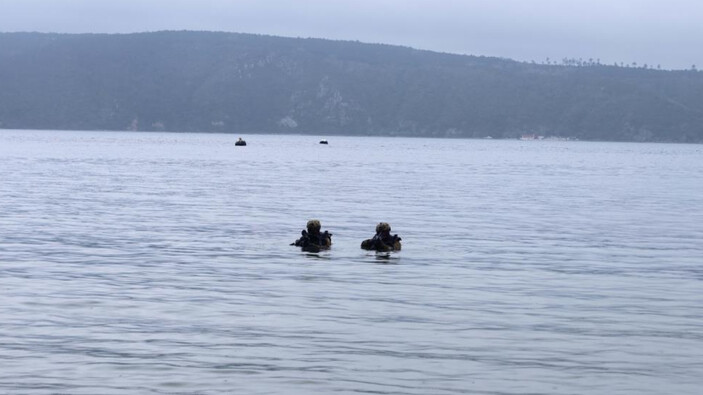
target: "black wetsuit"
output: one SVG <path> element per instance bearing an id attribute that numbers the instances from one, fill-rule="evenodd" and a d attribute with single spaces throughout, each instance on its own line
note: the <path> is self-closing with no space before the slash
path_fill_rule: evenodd
<path id="1" fill-rule="evenodd" d="M 303 251 L 312 252 L 318 252 L 322 249 L 326 249 L 330 247 L 331 243 L 331 234 L 327 231 L 321 233 L 311 234 L 304 230 L 300 233 L 302 233 L 302 237 L 295 241 L 293 245 L 301 247 Z"/>
<path id="2" fill-rule="evenodd" d="M 402 240 L 397 234 L 391 235 L 387 232 L 381 232 L 376 234 L 373 238 L 365 240 L 361 243 L 361 248 L 368 250 L 384 251 L 399 250 L 401 245 L 400 242 Z"/>

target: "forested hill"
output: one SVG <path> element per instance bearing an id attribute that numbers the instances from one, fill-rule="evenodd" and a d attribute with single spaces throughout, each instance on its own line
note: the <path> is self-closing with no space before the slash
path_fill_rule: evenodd
<path id="1" fill-rule="evenodd" d="M 211 32 L 160 32 L 122 35 L 11 33 L 0 33 L 0 129 L 151 130 L 248 133 L 288 133 L 514 138 L 526 133 L 594 140 L 703 142 L 703 73 L 695 71 L 668 71 L 599 65 L 571 66 L 530 64 L 495 58 L 453 55 L 385 45 Z"/>

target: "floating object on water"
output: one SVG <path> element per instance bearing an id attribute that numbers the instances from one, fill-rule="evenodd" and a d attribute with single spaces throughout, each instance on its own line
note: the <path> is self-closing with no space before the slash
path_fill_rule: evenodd
<path id="1" fill-rule="evenodd" d="M 319 144 L 328 144 L 328 141 L 325 139 L 321 140 L 320 140 Z"/>
<path id="2" fill-rule="evenodd" d="M 246 141 L 244 141 L 241 137 L 235 142 L 235 146 L 245 146 L 247 145 Z"/>

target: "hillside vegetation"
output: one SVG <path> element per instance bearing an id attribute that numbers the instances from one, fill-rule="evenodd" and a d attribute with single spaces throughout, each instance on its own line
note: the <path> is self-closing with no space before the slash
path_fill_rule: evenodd
<path id="1" fill-rule="evenodd" d="M 153 130 L 248 133 L 299 133 L 322 134 L 514 138 L 526 133 L 589 140 L 703 142 L 703 73 L 695 71 L 666 71 L 590 64 L 586 66 L 529 64 L 504 59 L 446 54 L 387 45 L 209 32 L 160 32 L 122 35 L 11 33 L 0 34 L 0 129 Z"/>

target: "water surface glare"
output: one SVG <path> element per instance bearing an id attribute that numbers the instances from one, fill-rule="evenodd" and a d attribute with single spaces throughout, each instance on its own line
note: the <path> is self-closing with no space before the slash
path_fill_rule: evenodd
<path id="1" fill-rule="evenodd" d="M 330 145 L 318 145 L 321 137 L 250 135 L 247 147 L 234 147 L 237 135 L 152 133 L 22 131 L 0 131 L 0 394 L 70 393 L 75 394 L 356 393 L 391 394 L 700 394 L 703 380 L 703 146 L 694 145 L 328 137 Z M 318 218 L 333 235 L 333 249 L 315 256 L 290 247 L 309 218 Z M 358 249 L 380 220 L 389 222 L 404 241 L 404 251 L 384 257 Z"/>

